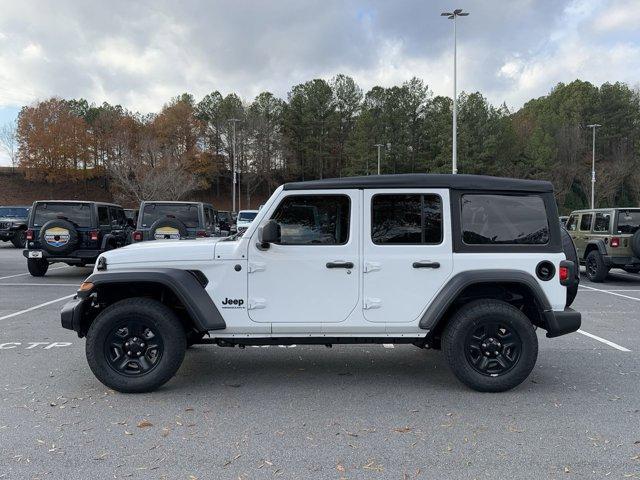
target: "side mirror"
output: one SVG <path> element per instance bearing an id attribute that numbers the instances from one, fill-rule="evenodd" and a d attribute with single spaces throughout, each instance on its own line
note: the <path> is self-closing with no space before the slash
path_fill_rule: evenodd
<path id="1" fill-rule="evenodd" d="M 281 239 L 281 228 L 279 224 L 274 220 L 269 220 L 263 225 L 259 228 L 258 233 L 258 247 L 262 249 L 268 249 L 270 243 L 279 243 Z"/>

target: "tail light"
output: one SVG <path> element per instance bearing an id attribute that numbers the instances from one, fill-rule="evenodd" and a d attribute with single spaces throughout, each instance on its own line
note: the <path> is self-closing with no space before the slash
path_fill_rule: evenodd
<path id="1" fill-rule="evenodd" d="M 566 282 L 568 281 L 570 272 L 569 273 L 569 268 L 566 266 L 560 266 L 559 269 L 559 278 L 561 283 Z"/>
<path id="2" fill-rule="evenodd" d="M 138 242 L 143 240 L 143 233 L 140 231 L 134 231 L 132 237 L 133 241 Z"/>
<path id="3" fill-rule="evenodd" d="M 610 246 L 615 248 L 620 246 L 620 238 L 618 237 L 612 237 L 610 242 Z"/>
<path id="4" fill-rule="evenodd" d="M 207 235 L 206 231 L 202 230 L 197 230 L 196 233 L 196 237 L 202 238 L 200 237 L 206 237 Z"/>
<path id="5" fill-rule="evenodd" d="M 29 229 L 26 232 L 26 240 L 29 241 L 33 241 L 34 239 L 34 234 L 33 230 Z"/>
<path id="6" fill-rule="evenodd" d="M 91 230 L 89 233 L 89 239 L 92 241 L 98 241 L 99 237 L 99 231 L 97 230 Z"/>

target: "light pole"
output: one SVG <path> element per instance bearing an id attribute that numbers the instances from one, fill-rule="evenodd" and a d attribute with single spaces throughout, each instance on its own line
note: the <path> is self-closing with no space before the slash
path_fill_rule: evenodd
<path id="1" fill-rule="evenodd" d="M 461 9 L 457 9 L 452 12 L 443 12 L 441 15 L 453 20 L 454 30 L 454 64 L 453 85 L 454 83 L 453 92 L 453 132 L 452 155 L 452 173 L 457 174 L 457 39 L 456 18 L 459 16 L 468 16 L 469 14 Z"/>
<path id="2" fill-rule="evenodd" d="M 385 145 L 381 144 L 375 144 L 374 147 L 377 147 L 377 174 L 380 175 L 381 171 L 381 150 L 379 149 Z"/>
<path id="3" fill-rule="evenodd" d="M 232 166 L 233 174 L 232 199 L 232 212 L 236 212 L 236 183 L 237 179 L 236 166 L 236 123 L 242 120 L 236 118 L 232 118 L 227 120 L 233 124 L 233 142 L 232 146 L 233 156 L 233 162 Z"/>
<path id="4" fill-rule="evenodd" d="M 595 193 L 595 146 L 596 132 L 596 128 L 603 126 L 599 124 L 591 124 L 586 127 L 592 129 L 592 155 L 591 190 L 591 209 L 595 209 L 594 203 Z"/>

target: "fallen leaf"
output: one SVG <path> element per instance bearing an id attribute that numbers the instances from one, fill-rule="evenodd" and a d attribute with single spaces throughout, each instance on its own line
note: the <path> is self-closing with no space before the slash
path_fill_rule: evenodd
<path id="1" fill-rule="evenodd" d="M 346 470 L 344 466 L 340 464 L 339 463 L 336 467 L 336 470 L 343 473 L 347 471 Z"/>
<path id="2" fill-rule="evenodd" d="M 130 432 L 126 430 L 125 430 L 125 435 L 132 435 L 134 434 Z"/>
<path id="3" fill-rule="evenodd" d="M 139 428 L 145 428 L 153 426 L 153 424 L 147 420 L 145 419 L 141 421 L 137 424 L 138 429 Z"/>
<path id="4" fill-rule="evenodd" d="M 407 426 L 408 427 L 404 427 L 396 428 L 393 430 L 399 433 L 407 433 L 411 431 L 411 428 Z"/>

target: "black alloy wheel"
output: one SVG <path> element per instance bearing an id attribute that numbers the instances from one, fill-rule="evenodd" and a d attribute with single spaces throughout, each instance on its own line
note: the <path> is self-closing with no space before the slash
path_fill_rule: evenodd
<path id="1" fill-rule="evenodd" d="M 497 322 L 480 325 L 468 334 L 465 344 L 465 355 L 473 369 L 484 375 L 493 376 L 505 374 L 515 366 L 519 360 L 522 349 L 522 341 L 517 332 L 506 325 Z"/>
<path id="2" fill-rule="evenodd" d="M 151 372 L 158 364 L 163 354 L 164 345 L 161 337 L 150 322 L 146 322 L 144 318 L 133 318 L 112 329 L 105 340 L 105 357 L 110 367 L 119 374 L 130 376 L 140 376 Z"/>

